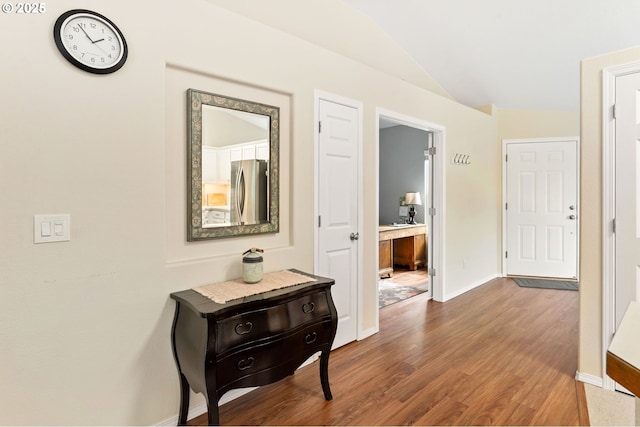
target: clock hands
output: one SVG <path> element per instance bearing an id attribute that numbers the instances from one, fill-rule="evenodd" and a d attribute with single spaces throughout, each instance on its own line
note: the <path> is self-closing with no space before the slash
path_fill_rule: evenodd
<path id="1" fill-rule="evenodd" d="M 77 26 L 80 28 L 80 29 L 85 35 L 92 43 L 95 43 L 92 39 L 84 29 L 81 24 Z"/>
<path id="2" fill-rule="evenodd" d="M 83 27 L 82 25 L 78 25 L 78 26 L 80 29 L 91 42 L 92 44 L 96 44 L 97 43 L 106 40 L 103 38 L 97 40 L 93 40 L 86 31 Z M 104 50 L 103 51 L 104 53 Z"/>
<path id="3" fill-rule="evenodd" d="M 95 44 L 97 43 L 106 40 L 103 38 L 99 39 L 94 41 L 89 35 L 80 23 L 78 26 L 80 29 L 91 42 L 94 45 L 100 49 L 103 53 L 107 54 L 107 52 L 100 46 Z"/>

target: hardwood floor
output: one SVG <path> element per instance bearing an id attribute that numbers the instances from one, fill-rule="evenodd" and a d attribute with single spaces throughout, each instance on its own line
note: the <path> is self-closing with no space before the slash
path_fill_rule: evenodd
<path id="1" fill-rule="evenodd" d="M 427 272 L 426 267 L 419 268 L 413 271 L 406 268 L 399 267 L 395 267 L 392 278 L 386 279 L 381 280 L 390 280 L 397 284 L 410 286 L 414 286 L 421 285 L 428 281 L 429 277 Z"/>
<path id="2" fill-rule="evenodd" d="M 330 381 L 334 399 L 328 402 L 323 399 L 317 362 L 298 370 L 296 374 L 275 384 L 262 387 L 221 407 L 220 420 L 223 425 L 580 425 L 575 376 L 577 365 L 578 313 L 578 292 L 518 287 L 511 279 L 497 279 L 445 303 L 429 302 L 423 294 L 384 308 L 380 311 L 380 333 L 361 341 L 349 344 L 332 352 L 329 367 Z M 191 421 L 191 425 L 206 425 L 206 417 L 200 416 Z"/>

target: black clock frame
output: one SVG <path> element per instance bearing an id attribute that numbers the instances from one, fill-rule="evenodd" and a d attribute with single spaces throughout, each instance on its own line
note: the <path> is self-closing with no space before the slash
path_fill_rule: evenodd
<path id="1" fill-rule="evenodd" d="M 62 14 L 55 22 L 53 30 L 53 35 L 57 48 L 68 61 L 75 66 L 87 72 L 98 74 L 109 74 L 121 69 L 127 60 L 128 52 L 128 48 L 125 37 L 118 27 L 108 18 L 96 12 L 84 9 L 73 9 Z M 79 61 L 70 54 L 64 45 L 61 36 L 61 30 L 63 22 L 69 17 L 80 13 L 89 14 L 101 19 L 108 23 L 118 34 L 122 42 L 122 56 L 118 62 L 112 66 L 107 68 L 94 68 Z"/>

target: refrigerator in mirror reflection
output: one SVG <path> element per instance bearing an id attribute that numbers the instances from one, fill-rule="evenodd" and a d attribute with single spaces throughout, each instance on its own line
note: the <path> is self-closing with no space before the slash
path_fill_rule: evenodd
<path id="1" fill-rule="evenodd" d="M 268 222 L 268 208 L 269 204 L 268 197 L 268 162 L 264 160 L 251 159 L 253 160 L 243 160 L 231 162 L 231 174 L 230 181 L 231 185 L 230 198 L 230 219 L 232 225 L 248 225 Z"/>

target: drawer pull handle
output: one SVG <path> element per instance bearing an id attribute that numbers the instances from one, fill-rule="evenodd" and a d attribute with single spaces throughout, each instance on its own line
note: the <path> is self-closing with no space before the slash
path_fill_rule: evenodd
<path id="1" fill-rule="evenodd" d="M 248 369 L 252 367 L 255 361 L 253 357 L 248 357 L 247 359 L 243 359 L 238 362 L 237 364 L 237 368 L 242 371 Z"/>
<path id="2" fill-rule="evenodd" d="M 311 344 L 316 341 L 318 336 L 316 332 L 312 332 L 311 334 L 307 334 L 305 337 L 305 343 L 307 344 Z"/>
<path id="3" fill-rule="evenodd" d="M 306 314 L 308 314 L 314 311 L 315 307 L 315 305 L 313 302 L 309 302 L 302 305 L 302 311 Z"/>
<path id="4" fill-rule="evenodd" d="M 240 323 L 236 325 L 235 330 L 236 334 L 240 335 L 244 335 L 250 333 L 252 329 L 253 325 L 250 321 L 245 323 Z"/>

